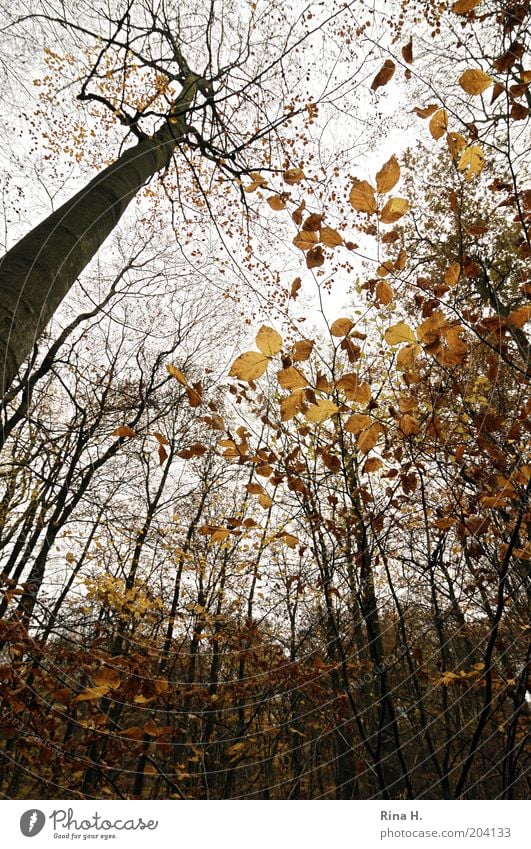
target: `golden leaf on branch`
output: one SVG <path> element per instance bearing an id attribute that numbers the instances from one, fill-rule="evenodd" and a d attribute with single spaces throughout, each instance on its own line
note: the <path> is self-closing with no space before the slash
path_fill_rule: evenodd
<path id="1" fill-rule="evenodd" d="M 478 6 L 481 0 L 456 0 L 452 7 L 452 11 L 457 14 L 466 14 L 477 6 Z"/>
<path id="2" fill-rule="evenodd" d="M 401 218 L 409 209 L 409 202 L 405 198 L 394 197 L 389 199 L 380 213 L 379 217 L 382 223 L 390 224 L 395 222 Z"/>
<path id="3" fill-rule="evenodd" d="M 309 230 L 301 230 L 293 239 L 292 241 L 295 246 L 304 251 L 309 250 L 317 244 L 318 240 L 318 236 L 316 232 Z"/>
<path id="4" fill-rule="evenodd" d="M 458 162 L 458 170 L 464 172 L 465 179 L 469 182 L 474 177 L 478 177 L 484 167 L 484 155 L 480 146 L 476 144 L 477 145 L 472 145 L 464 150 Z"/>
<path id="5" fill-rule="evenodd" d="M 331 334 L 336 337 L 342 337 L 347 335 L 353 327 L 353 322 L 349 318 L 343 317 L 344 318 L 339 318 L 334 321 L 331 326 L 330 329 Z"/>
<path id="6" fill-rule="evenodd" d="M 336 404 L 326 399 L 318 399 L 316 404 L 311 404 L 305 414 L 306 420 L 316 423 L 321 423 L 339 411 Z"/>
<path id="7" fill-rule="evenodd" d="M 390 191 L 396 184 L 400 178 L 400 166 L 395 155 L 392 155 L 390 159 L 386 162 L 378 172 L 376 177 L 377 192 L 384 194 Z"/>
<path id="8" fill-rule="evenodd" d="M 466 69 L 459 79 L 459 83 L 462 89 L 469 95 L 478 95 L 484 92 L 493 82 L 492 78 L 487 73 L 480 69 Z"/>
<path id="9" fill-rule="evenodd" d="M 438 109 L 433 115 L 429 123 L 429 130 L 433 138 L 437 140 L 441 138 L 446 132 L 448 124 L 448 116 L 445 109 Z"/>
<path id="10" fill-rule="evenodd" d="M 455 286 L 459 279 L 461 271 L 461 265 L 457 262 L 453 262 L 447 269 L 444 275 L 444 280 L 445 284 L 451 287 Z"/>
<path id="11" fill-rule="evenodd" d="M 391 286 L 384 280 L 380 280 L 376 286 L 375 294 L 378 302 L 383 305 L 388 305 L 393 299 L 393 290 Z"/>
<path id="12" fill-rule="evenodd" d="M 327 247 L 332 248 L 341 245 L 343 242 L 343 237 L 334 229 L 330 227 L 324 227 L 320 229 L 319 237 L 320 235 L 320 241 Z"/>
<path id="13" fill-rule="evenodd" d="M 298 369 L 292 366 L 291 366 L 277 372 L 277 378 L 279 385 L 283 388 L 288 390 L 304 388 L 309 384 L 304 374 Z"/>
<path id="14" fill-rule="evenodd" d="M 377 205 L 374 188 L 366 181 L 355 180 L 349 195 L 349 201 L 351 205 L 356 211 L 370 213 L 374 213 L 377 209 Z"/>
<path id="15" fill-rule="evenodd" d="M 256 351 L 251 351 L 241 354 L 233 363 L 228 376 L 249 382 L 254 380 L 262 376 L 266 370 L 269 360 L 263 353 Z"/>
<path id="16" fill-rule="evenodd" d="M 269 357 L 274 356 L 279 353 L 282 347 L 282 338 L 280 334 L 272 328 L 267 326 L 263 325 L 259 330 L 256 336 L 256 343 L 258 348 L 261 353 Z"/>
<path id="17" fill-rule="evenodd" d="M 281 197 L 277 195 L 267 198 L 267 202 L 271 209 L 275 211 L 281 211 L 285 209 L 286 205 L 286 201 Z"/>
<path id="18" fill-rule="evenodd" d="M 396 345 L 405 342 L 416 342 L 416 338 L 414 332 L 411 327 L 404 322 L 401 321 L 385 330 L 384 339 L 387 344 L 392 345 Z"/>

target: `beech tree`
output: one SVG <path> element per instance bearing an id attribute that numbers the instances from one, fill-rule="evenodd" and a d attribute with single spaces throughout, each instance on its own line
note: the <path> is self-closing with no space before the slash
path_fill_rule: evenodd
<path id="1" fill-rule="evenodd" d="M 336 32 L 350 59 L 354 33 L 372 54 L 357 95 L 384 111 L 392 91 L 405 97 L 396 125 L 414 122 L 420 143 L 405 151 L 382 133 L 369 159 L 332 158 L 311 99 L 302 96 L 303 127 L 295 133 L 278 113 L 278 147 L 255 136 L 226 161 L 197 141 L 200 128 L 174 149 L 195 168 L 202 187 L 224 169 L 231 181 L 203 194 L 180 168 L 167 168 L 160 189 L 151 183 L 121 262 L 102 261 L 104 278 L 90 309 L 70 305 L 75 320 L 57 319 L 61 332 L 37 352 L 20 382 L 21 398 L 6 397 L 0 535 L 2 566 L 0 788 L 7 797 L 275 799 L 523 799 L 529 794 L 525 757 L 529 688 L 530 467 L 528 453 L 529 196 L 523 150 L 531 78 L 527 64 L 529 4 L 458 0 L 422 9 L 405 4 L 396 27 L 376 4 L 372 22 Z M 171 112 L 139 96 L 138 70 L 122 60 L 139 47 L 160 73 L 160 46 L 173 30 L 137 22 L 132 5 L 130 18 L 118 19 L 82 70 L 90 109 L 117 109 L 129 132 L 152 135 L 170 124 Z M 235 92 L 245 101 L 247 82 L 265 80 L 258 68 L 220 99 L 213 81 L 215 108 L 200 88 L 188 111 L 221 129 L 215 147 L 237 129 L 244 144 L 248 111 L 223 112 Z M 205 223 L 205 210 L 221 226 L 237 258 L 229 267 L 210 245 L 204 253 L 186 232 Z M 202 20 L 179 43 L 197 72 L 194 34 L 217 33 L 215 19 Z M 179 249 L 190 239 L 191 249 L 177 269 L 174 251 L 160 247 L 180 214 Z M 61 54 L 48 59 L 63 80 L 80 80 L 76 63 Z M 82 44 L 95 27 L 88 15 L 70 24 Z M 225 209 L 235 179 L 246 205 Z M 346 103 L 329 78 L 330 110 Z M 298 26 L 271 49 L 286 51 Z M 317 292 L 315 316 L 307 316 L 311 290 Z M 340 286 L 349 286 L 348 303 L 338 306 Z M 303 26 L 321 26 L 310 7 Z M 250 285 L 239 302 L 238 273 Z M 234 75 L 245 71 L 238 46 Z M 265 92 L 258 113 L 272 103 Z"/>
<path id="2" fill-rule="evenodd" d="M 138 191 L 157 174 L 176 169 L 169 185 L 182 181 L 182 171 L 190 168 L 207 205 L 210 181 L 224 179 L 241 184 L 245 175 L 251 175 L 247 190 L 265 182 L 256 169 L 286 171 L 286 183 L 292 184 L 304 178 L 301 169 L 290 167 L 291 154 L 279 131 L 299 113 L 310 121 L 318 106 L 309 98 L 305 102 L 300 94 L 301 49 L 317 38 L 326 38 L 326 30 L 344 10 L 335 4 L 314 22 L 314 16 L 272 1 L 259 9 L 247 4 L 206 3 L 196 10 L 184 12 L 180 3 L 146 4 L 127 1 L 107 16 L 82 3 L 77 17 L 60 15 L 46 2 L 26 13 L 23 3 L 9 9 L 9 29 L 16 34 L 25 26 L 34 25 L 54 43 L 58 32 L 66 33 L 82 56 L 75 69 L 68 67 L 73 55 L 60 64 L 68 85 L 76 85 L 78 101 L 98 108 L 94 119 L 109 123 L 106 114 L 124 126 L 126 149 L 74 195 L 10 249 L 0 262 L 1 305 L 0 359 L 2 363 L 2 389 L 6 391 L 32 346 L 73 284 L 107 238 Z M 218 169 L 207 177 L 202 160 Z M 47 47 L 49 57 L 59 56 Z"/>

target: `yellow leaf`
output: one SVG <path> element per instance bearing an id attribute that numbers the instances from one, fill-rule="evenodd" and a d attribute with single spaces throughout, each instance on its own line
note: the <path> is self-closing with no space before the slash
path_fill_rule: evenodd
<path id="1" fill-rule="evenodd" d="M 451 287 L 455 286 L 459 279 L 461 268 L 459 262 L 454 262 L 449 266 L 444 275 L 444 280 L 445 284 Z"/>
<path id="2" fill-rule="evenodd" d="M 312 422 L 321 423 L 339 411 L 337 405 L 330 401 L 325 399 L 318 399 L 316 404 L 311 404 L 305 414 L 306 419 Z"/>
<path id="3" fill-rule="evenodd" d="M 282 388 L 290 390 L 293 389 L 301 389 L 307 386 L 308 382 L 304 374 L 298 369 L 292 366 L 291 366 L 277 372 L 277 379 L 279 384 Z"/>
<path id="4" fill-rule="evenodd" d="M 458 169 L 464 172 L 465 180 L 471 181 L 474 176 L 478 176 L 482 171 L 484 164 L 484 155 L 479 145 L 472 145 L 464 150 L 458 162 Z"/>
<path id="5" fill-rule="evenodd" d="M 258 499 L 259 503 L 264 509 L 268 509 L 272 506 L 273 502 L 273 501 L 270 496 L 266 493 L 260 495 Z"/>
<path id="6" fill-rule="evenodd" d="M 433 138 L 437 140 L 441 138 L 446 132 L 448 124 L 448 116 L 445 109 L 438 109 L 433 115 L 429 123 L 429 130 Z"/>
<path id="7" fill-rule="evenodd" d="M 333 247 L 343 244 L 343 238 L 335 229 L 328 227 L 322 227 L 319 234 L 320 240 L 326 247 L 334 248 Z"/>
<path id="8" fill-rule="evenodd" d="M 115 429 L 111 434 L 111 436 L 124 437 L 134 438 L 137 434 L 136 431 L 126 425 L 122 425 Z"/>
<path id="9" fill-rule="evenodd" d="M 366 181 L 355 180 L 349 195 L 349 200 L 352 207 L 359 212 L 374 213 L 377 209 L 377 205 L 374 188 Z"/>
<path id="10" fill-rule="evenodd" d="M 456 0 L 452 7 L 452 11 L 457 14 L 466 14 L 477 6 L 482 0 Z"/>
<path id="11" fill-rule="evenodd" d="M 395 222 L 401 218 L 409 209 L 409 202 L 405 199 L 397 197 L 394 197 L 389 199 L 380 213 L 380 219 L 382 223 L 390 224 Z"/>
<path id="12" fill-rule="evenodd" d="M 98 699 L 102 697 L 109 691 L 110 687 L 107 685 L 101 685 L 99 686 L 91 687 L 78 694 L 73 700 L 73 702 L 78 702 L 94 700 Z"/>
<path id="13" fill-rule="evenodd" d="M 282 338 L 280 334 L 272 328 L 264 325 L 259 330 L 256 337 L 256 343 L 260 352 L 268 357 L 274 356 L 279 353 L 282 347 Z"/>
<path id="14" fill-rule="evenodd" d="M 378 440 L 379 436 L 383 431 L 381 424 L 379 422 L 375 422 L 365 429 L 358 435 L 357 442 L 358 449 L 365 454 L 369 452 L 373 448 L 374 448 Z"/>
<path id="15" fill-rule="evenodd" d="M 299 391 L 291 394 L 283 398 L 280 403 L 281 419 L 283 421 L 289 421 L 302 409 L 304 402 L 304 392 Z"/>
<path id="16" fill-rule="evenodd" d="M 103 667 L 99 669 L 91 676 L 95 684 L 99 686 L 105 686 L 108 688 L 115 689 L 120 686 L 121 680 L 117 671 L 108 667 Z"/>
<path id="17" fill-rule="evenodd" d="M 330 331 L 333 336 L 340 337 L 346 336 L 350 331 L 354 325 L 352 321 L 348 318 L 344 317 L 335 320 L 330 327 Z"/>
<path id="18" fill-rule="evenodd" d="M 417 345 L 413 344 L 408 344 L 399 351 L 396 360 L 396 366 L 399 371 L 412 371 L 415 367 L 417 357 L 419 353 L 419 349 Z"/>
<path id="19" fill-rule="evenodd" d="M 166 369 L 170 375 L 174 377 L 180 384 L 186 387 L 188 384 L 186 377 L 184 375 L 178 368 L 171 364 L 167 364 Z"/>
<path id="20" fill-rule="evenodd" d="M 464 137 L 460 134 L 456 132 L 449 132 L 446 139 L 450 154 L 455 161 L 458 158 L 463 150 L 466 146 L 466 141 Z"/>
<path id="21" fill-rule="evenodd" d="M 394 262 L 391 260 L 387 260 L 378 267 L 377 272 L 378 277 L 385 277 L 394 270 Z"/>
<path id="22" fill-rule="evenodd" d="M 286 208 L 286 203 L 284 199 L 279 196 L 275 195 L 267 198 L 267 202 L 271 208 L 275 211 L 280 211 Z"/>
<path id="23" fill-rule="evenodd" d="M 233 363 L 228 376 L 247 381 L 252 381 L 262 376 L 266 370 L 269 360 L 267 356 L 257 351 L 250 351 L 240 355 Z"/>
<path id="24" fill-rule="evenodd" d="M 459 83 L 462 89 L 469 95 L 479 95 L 489 88 L 493 81 L 491 77 L 481 69 L 466 69 L 459 79 Z"/>
<path id="25" fill-rule="evenodd" d="M 401 321 L 385 330 L 384 338 L 385 342 L 390 345 L 396 345 L 405 342 L 417 342 L 413 331 L 409 325 L 402 321 Z"/>
<path id="26" fill-rule="evenodd" d="M 318 243 L 318 236 L 316 232 L 308 230 L 302 230 L 294 237 L 292 241 L 295 246 L 304 251 L 308 251 Z"/>
<path id="27" fill-rule="evenodd" d="M 385 280 L 380 280 L 376 286 L 376 290 L 375 291 L 377 300 L 380 304 L 384 305 L 388 305 L 393 299 L 393 290 L 389 284 Z"/>
<path id="28" fill-rule="evenodd" d="M 286 532 L 280 535 L 280 540 L 293 549 L 299 544 L 299 539 L 295 536 Z"/>
<path id="29" fill-rule="evenodd" d="M 344 428 L 347 432 L 354 434 L 359 434 L 370 425 L 371 421 L 370 416 L 363 414 L 354 413 L 346 421 Z"/>
<path id="30" fill-rule="evenodd" d="M 531 305 L 523 305 L 510 312 L 506 319 L 513 325 L 520 328 L 524 326 L 527 322 L 531 321 Z"/>
<path id="31" fill-rule="evenodd" d="M 377 192 L 384 194 L 390 191 L 396 184 L 400 178 L 400 167 L 395 155 L 392 155 L 390 159 L 386 162 L 378 172 L 376 177 Z"/>

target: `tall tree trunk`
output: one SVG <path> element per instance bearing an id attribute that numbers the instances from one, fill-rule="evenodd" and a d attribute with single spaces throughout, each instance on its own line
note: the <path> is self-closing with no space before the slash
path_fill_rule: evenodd
<path id="1" fill-rule="evenodd" d="M 197 90 L 199 77 L 192 73 L 186 77 L 181 93 L 173 105 L 171 116 L 153 136 L 141 139 L 135 147 L 128 149 L 73 197 L 26 235 L 0 261 L 0 391 L 2 395 L 9 389 L 20 367 L 57 308 L 83 270 L 115 227 L 132 199 L 147 180 L 169 164 L 174 149 L 187 133 L 187 114 Z"/>

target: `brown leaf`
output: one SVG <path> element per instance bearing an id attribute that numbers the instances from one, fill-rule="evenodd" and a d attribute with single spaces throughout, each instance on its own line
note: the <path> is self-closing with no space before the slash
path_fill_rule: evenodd
<path id="1" fill-rule="evenodd" d="M 452 7 L 452 11 L 457 14 L 466 14 L 470 11 L 474 9 L 482 0 L 456 0 Z"/>
<path id="2" fill-rule="evenodd" d="M 413 64 L 413 51 L 412 36 L 409 41 L 406 45 L 402 47 L 401 51 L 404 61 L 409 64 Z"/>
<path id="3" fill-rule="evenodd" d="M 285 209 L 286 205 L 286 202 L 281 196 L 276 195 L 269 197 L 268 196 L 267 201 L 268 205 L 275 211 L 280 211 Z"/>
<path id="4" fill-rule="evenodd" d="M 115 429 L 111 434 L 111 436 L 124 437 L 134 438 L 138 433 L 130 427 L 126 425 L 122 425 Z"/>
<path id="5" fill-rule="evenodd" d="M 413 112 L 423 119 L 430 117 L 433 113 L 437 111 L 439 105 L 435 104 L 431 104 L 426 107 L 416 107 L 411 111 Z"/>
<path id="6" fill-rule="evenodd" d="M 388 305 L 393 299 L 393 290 L 389 284 L 385 280 L 380 280 L 376 286 L 375 294 L 378 302 L 383 305 Z"/>
<path id="7" fill-rule="evenodd" d="M 296 342 L 293 347 L 291 354 L 293 361 L 298 362 L 307 360 L 310 356 L 314 346 L 314 341 L 305 339 Z"/>
<path id="8" fill-rule="evenodd" d="M 308 251 L 317 244 L 318 240 L 317 232 L 306 230 L 301 230 L 292 240 L 293 244 L 301 250 Z"/>
<path id="9" fill-rule="evenodd" d="M 301 287 L 301 277 L 296 277 L 291 284 L 290 295 L 291 298 L 296 299 L 299 291 Z"/>
<path id="10" fill-rule="evenodd" d="M 306 257 L 306 264 L 309 269 L 322 266 L 325 259 L 322 247 L 318 245 L 307 252 Z"/>
<path id="11" fill-rule="evenodd" d="M 341 245 L 343 242 L 343 238 L 335 229 L 328 227 L 324 227 L 320 229 L 319 237 L 320 235 L 320 241 L 327 247 L 332 248 Z"/>
<path id="12" fill-rule="evenodd" d="M 386 85 L 392 78 L 395 72 L 395 64 L 391 59 L 387 59 L 372 81 L 371 88 L 374 91 L 381 87 Z"/>
<path id="13" fill-rule="evenodd" d="M 305 179 L 305 174 L 301 168 L 292 168 L 283 172 L 283 178 L 285 182 L 289 185 L 293 185 L 300 182 Z"/>
<path id="14" fill-rule="evenodd" d="M 302 226 L 302 230 L 314 231 L 318 231 L 321 227 L 324 216 L 323 214 L 311 213 L 305 220 Z"/>

